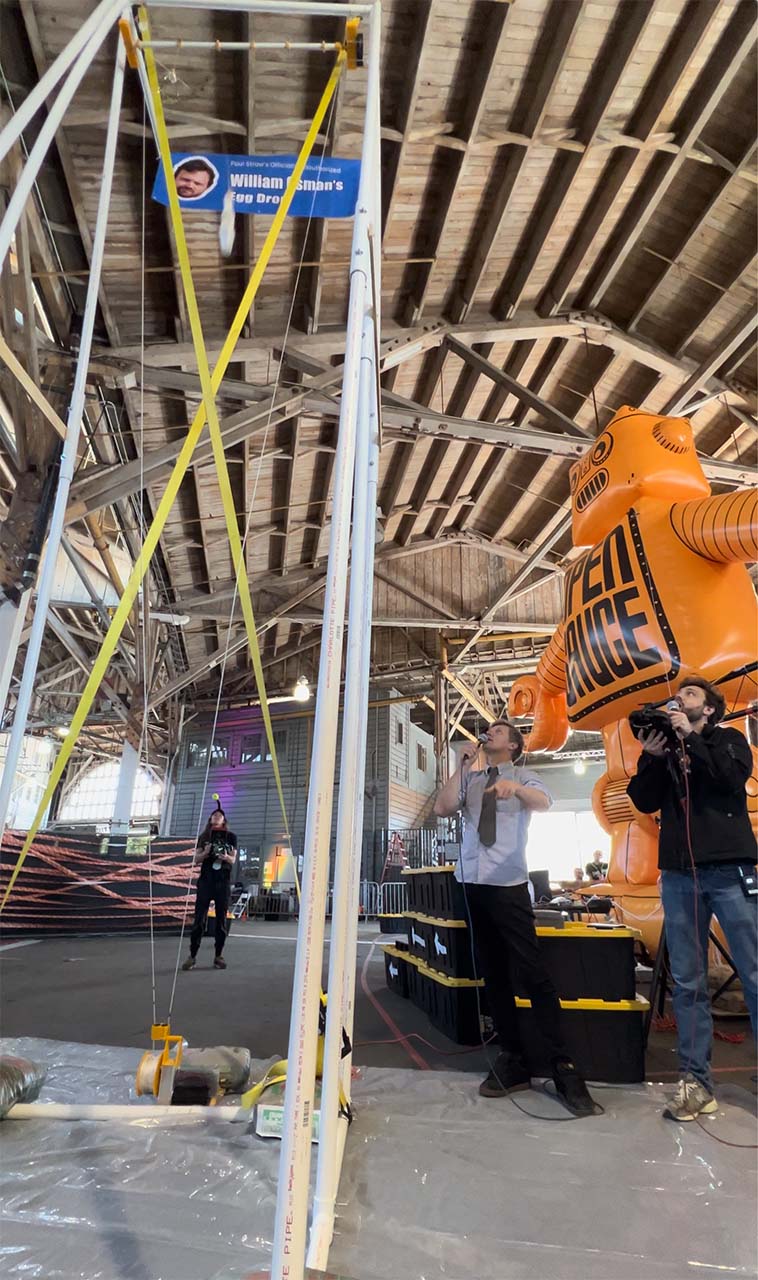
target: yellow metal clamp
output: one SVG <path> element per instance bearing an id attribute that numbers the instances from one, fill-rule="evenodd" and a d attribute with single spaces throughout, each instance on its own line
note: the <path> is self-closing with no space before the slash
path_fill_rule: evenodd
<path id="1" fill-rule="evenodd" d="M 345 29 L 344 48 L 347 54 L 347 66 L 350 71 L 363 66 L 363 37 L 359 30 L 361 20 L 358 16 L 347 20 Z"/>
<path id="2" fill-rule="evenodd" d="M 136 1079 L 136 1092 L 139 1097 L 147 1093 L 158 1098 L 162 1091 L 170 1100 L 175 1074 L 181 1063 L 184 1044 L 182 1036 L 171 1034 L 169 1023 L 151 1025 L 151 1038 L 154 1044 L 163 1045 L 161 1050 L 144 1053 L 137 1068 Z"/>

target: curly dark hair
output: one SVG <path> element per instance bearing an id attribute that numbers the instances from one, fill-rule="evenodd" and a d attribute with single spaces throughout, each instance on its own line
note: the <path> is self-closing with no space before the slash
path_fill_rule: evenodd
<path id="1" fill-rule="evenodd" d="M 700 676 L 694 675 L 682 679 L 679 687 L 695 687 L 701 689 L 705 693 L 706 704 L 712 708 L 712 714 L 708 722 L 711 726 L 718 724 L 724 716 L 726 709 L 726 702 L 723 696 L 716 687 Z"/>

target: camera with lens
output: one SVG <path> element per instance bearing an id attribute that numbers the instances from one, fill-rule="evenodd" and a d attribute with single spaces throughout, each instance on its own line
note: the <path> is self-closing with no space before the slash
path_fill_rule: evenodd
<path id="1" fill-rule="evenodd" d="M 641 734 L 660 733 L 665 737 L 668 746 L 676 747 L 679 742 L 666 710 L 661 704 L 647 704 L 629 714 L 628 719 L 635 737 L 639 738 Z M 676 706 L 679 710 L 679 702 L 673 702 L 666 704 L 667 708 Z"/>

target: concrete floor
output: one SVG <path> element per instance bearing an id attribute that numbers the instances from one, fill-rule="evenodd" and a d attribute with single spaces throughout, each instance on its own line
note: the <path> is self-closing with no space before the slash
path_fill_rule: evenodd
<path id="1" fill-rule="evenodd" d="M 0 1033 L 6 1037 L 33 1036 L 72 1042 L 141 1047 L 148 1045 L 152 1010 L 150 945 L 148 938 L 80 937 L 0 945 Z M 178 975 L 172 1025 L 194 1045 L 235 1044 L 248 1047 L 255 1058 L 286 1054 L 295 948 L 295 923 L 236 922 L 226 946 L 227 971 L 214 971 L 212 940 L 204 940 L 195 970 Z M 380 935 L 374 923 L 359 928 L 354 1060 L 357 1065 L 384 1067 L 418 1067 L 402 1044 L 377 1043 L 414 1031 L 431 1043 L 411 1042 L 430 1068 L 486 1073 L 483 1051 L 463 1049 L 445 1038 L 416 1007 L 386 990 L 381 942 L 393 940 Z M 714 1062 L 718 1076 L 753 1090 L 754 1055 L 747 1018 L 716 1022 L 717 1029 L 746 1036 L 741 1044 L 714 1041 Z M 179 943 L 177 938 L 158 938 L 154 946 L 158 1021 L 166 1016 Z M 676 1078 L 675 1036 L 671 1033 L 651 1034 L 647 1059 L 647 1079 L 668 1081 Z M 397 1028 L 389 1027 L 362 986 L 360 977 Z"/>

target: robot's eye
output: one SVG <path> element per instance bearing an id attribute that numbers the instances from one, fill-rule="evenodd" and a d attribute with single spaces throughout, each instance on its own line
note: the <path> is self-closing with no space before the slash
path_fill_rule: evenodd
<path id="1" fill-rule="evenodd" d="M 607 431 L 600 436 L 592 450 L 591 455 L 592 464 L 599 465 L 609 456 L 613 446 L 613 438 Z"/>
<path id="2" fill-rule="evenodd" d="M 575 492 L 578 484 L 579 476 L 579 471 L 577 465 L 571 468 L 569 475 L 570 491 L 572 495 Z"/>

